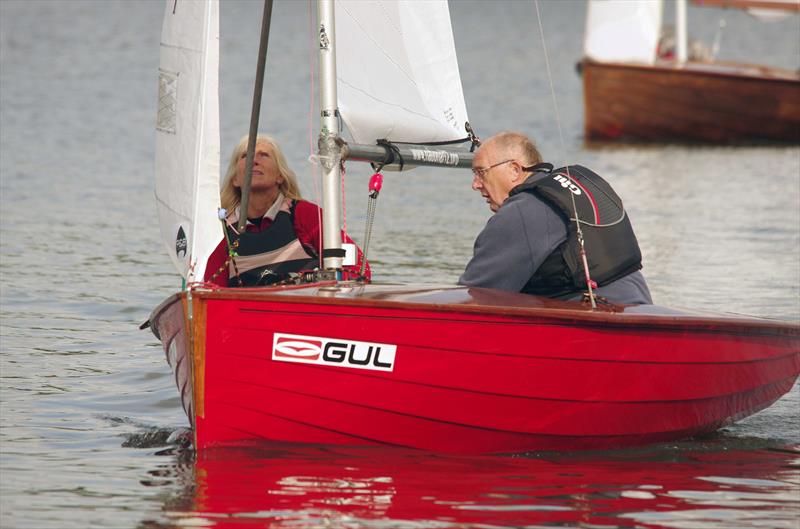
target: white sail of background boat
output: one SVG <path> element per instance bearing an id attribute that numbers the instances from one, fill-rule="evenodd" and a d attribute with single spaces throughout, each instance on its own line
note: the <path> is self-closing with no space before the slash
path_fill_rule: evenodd
<path id="1" fill-rule="evenodd" d="M 716 61 L 713 50 L 692 53 L 687 33 L 687 0 L 666 3 L 661 0 L 588 0 L 582 69 L 584 97 L 584 137 L 589 140 L 628 140 L 730 143 L 761 141 L 800 143 L 800 76 L 798 71 L 761 65 Z M 800 0 L 694 0 L 693 4 L 746 9 L 761 18 L 766 13 L 778 13 L 770 19 L 797 15 L 800 10 Z M 670 41 L 662 25 L 662 9 L 668 5 L 676 9 L 674 47 L 664 45 Z"/>
<path id="2" fill-rule="evenodd" d="M 157 184 L 162 229 L 172 256 L 177 229 L 187 234 L 187 257 L 171 256 L 190 282 L 153 311 L 148 323 L 162 342 L 194 434 L 194 448 L 268 441 L 401 446 L 451 452 L 502 452 L 536 450 L 601 449 L 677 439 L 708 432 L 767 407 L 791 389 L 800 372 L 800 326 L 794 323 L 663 308 L 658 306 L 588 305 L 490 289 L 443 285 L 390 285 L 341 282 L 332 274 L 309 283 L 252 288 L 220 288 L 194 283 L 209 247 L 204 229 L 217 233 L 218 161 L 216 98 L 216 3 L 167 0 L 162 47 L 161 99 L 177 113 L 172 123 L 167 109 L 159 121 L 158 177 L 178 182 Z M 325 250 L 338 250 L 338 166 L 356 150 L 382 164 L 391 152 L 385 147 L 344 143 L 338 135 L 339 105 L 355 139 L 369 143 L 382 138 L 423 141 L 459 138 L 466 117 L 445 2 L 354 2 L 319 0 L 320 94 L 321 122 L 319 148 L 325 198 Z M 469 156 L 409 146 L 407 156 L 428 164 L 469 166 Z M 362 54 L 377 60 L 381 78 L 396 78 L 403 90 L 371 93 L 379 81 L 366 74 Z M 435 20 L 443 35 L 423 38 L 421 30 Z M 343 97 L 336 99 L 337 50 Z M 432 47 L 429 61 L 417 49 L 422 43 Z M 362 110 L 371 105 L 380 110 L 373 116 Z M 334 27 L 334 11 L 346 29 Z M 335 254 L 324 266 L 337 264 Z M 182 194 L 189 205 L 177 205 Z"/>
<path id="3" fill-rule="evenodd" d="M 222 234 L 216 212 L 219 204 L 220 150 L 218 81 L 219 63 L 219 4 L 215 1 L 166 1 L 160 48 L 160 62 L 158 81 L 158 107 L 156 128 L 155 177 L 155 193 L 162 237 L 173 264 L 187 282 L 202 280 L 208 257 L 221 239 Z"/>
<path id="4" fill-rule="evenodd" d="M 600 2 L 592 1 L 588 2 L 584 48 L 586 57 L 596 61 L 617 61 L 647 64 L 651 65 L 655 62 L 662 24 L 662 0 L 638 1 L 618 1 Z"/>

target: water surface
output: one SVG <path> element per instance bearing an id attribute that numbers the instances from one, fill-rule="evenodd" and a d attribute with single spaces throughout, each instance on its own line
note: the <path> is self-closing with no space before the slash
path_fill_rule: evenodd
<path id="1" fill-rule="evenodd" d="M 598 527 L 796 527 L 799 505 L 800 390 L 796 387 L 776 405 L 712 437 L 633 451 L 582 454 L 452 457 L 417 452 L 281 446 L 221 453 L 198 460 L 166 439 L 186 424 L 162 351 L 151 334 L 137 328 L 153 308 L 180 285 L 160 241 L 153 197 L 153 149 L 162 2 L 28 1 L 0 1 L 0 469 L 0 526 L 12 528 L 293 527 L 366 527 L 373 528 L 593 526 Z M 800 320 L 800 148 L 772 146 L 727 147 L 639 146 L 587 148 L 582 144 L 581 85 L 573 66 L 581 54 L 584 2 L 540 2 L 564 136 L 562 145 L 556 124 L 533 2 L 453 2 L 451 8 L 470 120 L 482 137 L 510 127 L 533 135 L 548 160 L 581 162 L 609 178 L 627 204 L 644 253 L 645 272 L 657 303 Z M 386 175 L 369 252 L 377 281 L 454 282 L 471 254 L 472 241 L 490 214 L 480 197 L 469 189 L 469 172 L 421 170 Z M 314 139 L 309 82 L 314 31 L 306 2 L 276 2 L 261 128 L 279 137 L 308 197 L 318 201 L 313 169 L 306 161 Z M 225 152 L 248 129 L 260 3 L 227 1 L 222 4 L 222 138 Z M 800 28 L 796 19 L 759 27 L 743 14 L 691 8 L 691 34 L 710 42 L 724 13 L 723 57 L 800 68 Z M 362 240 L 369 168 L 352 164 L 348 169 L 346 212 L 349 232 Z"/>

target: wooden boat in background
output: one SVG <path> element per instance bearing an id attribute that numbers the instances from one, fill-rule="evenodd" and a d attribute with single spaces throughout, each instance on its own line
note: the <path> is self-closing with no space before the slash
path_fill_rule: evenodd
<path id="1" fill-rule="evenodd" d="M 678 16 L 677 52 L 673 58 L 660 58 L 657 50 L 661 33 L 661 2 L 589 1 L 585 55 L 582 65 L 584 100 L 584 131 L 586 140 L 631 139 L 649 141 L 680 141 L 714 143 L 765 141 L 800 143 L 800 72 L 772 67 L 692 59 L 687 56 L 685 17 Z M 755 5 L 763 9 L 800 10 L 800 1 L 749 1 L 703 0 L 698 3 L 742 8 Z M 686 0 L 677 0 L 679 7 Z"/>
<path id="2" fill-rule="evenodd" d="M 323 174 L 326 237 L 321 270 L 313 283 L 257 288 L 221 288 L 201 282 L 207 257 L 222 236 L 214 205 L 219 193 L 219 145 L 216 94 L 218 42 L 217 1 L 176 3 L 167 0 L 161 50 L 156 195 L 165 244 L 188 287 L 154 309 L 149 321 L 171 364 L 198 449 L 263 441 L 399 446 L 450 452 L 497 452 L 607 448 L 678 439 L 711 431 L 767 407 L 791 389 L 800 372 L 800 326 L 796 323 L 641 306 L 589 305 L 479 288 L 427 285 L 387 285 L 341 282 L 334 272 L 341 267 L 339 228 L 339 160 L 356 157 L 386 163 L 384 148 L 366 145 L 360 137 L 420 142 L 458 139 L 466 116 L 446 2 L 382 3 L 320 0 L 321 127 L 319 160 Z M 469 153 L 441 148 L 401 145 L 395 149 L 413 164 L 470 166 Z M 341 149 L 337 117 L 339 109 L 355 140 Z M 384 98 L 364 97 L 365 87 L 382 84 Z M 430 67 L 425 56 L 410 56 L 422 42 L 431 46 Z M 375 59 L 388 63 L 382 75 L 363 65 Z M 406 10 L 388 28 L 382 24 L 393 10 Z M 346 78 L 337 97 L 335 77 Z M 430 36 L 428 28 L 439 25 L 442 35 Z M 334 7 L 340 39 L 332 32 Z M 406 129 L 408 115 L 422 124 Z M 357 121 L 380 116 L 377 124 Z M 332 52 L 342 50 L 338 65 Z"/>

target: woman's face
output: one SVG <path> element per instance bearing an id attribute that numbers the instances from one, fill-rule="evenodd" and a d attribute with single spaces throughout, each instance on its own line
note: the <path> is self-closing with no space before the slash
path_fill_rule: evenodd
<path id="1" fill-rule="evenodd" d="M 251 185 L 251 191 L 263 191 L 278 187 L 283 181 L 274 157 L 272 146 L 267 142 L 263 140 L 259 140 L 256 144 Z M 236 174 L 233 180 L 234 187 L 241 188 L 245 181 L 246 160 L 247 154 L 245 150 L 238 159 L 236 167 Z"/>

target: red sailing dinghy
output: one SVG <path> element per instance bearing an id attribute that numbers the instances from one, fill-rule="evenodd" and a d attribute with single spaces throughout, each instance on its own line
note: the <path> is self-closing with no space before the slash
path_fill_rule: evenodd
<path id="1" fill-rule="evenodd" d="M 196 192 L 189 206 L 172 203 L 187 197 L 159 183 L 156 190 L 162 227 L 172 256 L 190 287 L 166 300 L 151 314 L 150 323 L 163 344 L 194 432 L 196 449 L 266 440 L 326 444 L 378 444 L 467 453 L 610 448 L 671 440 L 708 432 L 764 409 L 789 391 L 800 373 L 800 326 L 794 323 L 645 306 L 590 305 L 485 289 L 452 286 L 359 284 L 331 280 L 302 285 L 227 289 L 192 282 L 203 277 L 205 260 L 221 235 L 215 209 L 196 206 L 217 200 Z M 217 192 L 219 149 L 215 96 L 217 25 L 217 3 L 179 4 L 174 13 L 172 0 L 167 2 L 162 53 L 157 157 L 189 156 L 162 172 L 174 181 L 178 174 L 197 188 Z M 339 108 L 363 108 L 357 97 L 360 70 L 345 59 L 365 56 L 352 52 L 364 27 L 386 32 L 382 25 L 354 20 L 371 14 L 372 2 L 336 2 L 335 13 L 341 39 L 334 40 L 331 2 L 320 2 L 321 71 L 330 73 L 334 42 L 339 52 L 339 76 L 352 75 L 339 89 Z M 404 23 L 403 34 L 416 32 L 405 9 L 427 9 L 418 19 L 426 29 L 437 25 L 445 37 L 429 38 L 439 50 L 454 50 L 446 3 L 383 4 Z M 339 163 L 325 164 L 326 157 L 369 158 L 370 147 L 356 143 L 362 133 L 381 139 L 384 131 L 363 127 L 341 112 L 356 141 L 343 153 L 325 151 L 324 135 L 320 156 L 326 187 L 338 195 Z M 469 167 L 470 155 L 422 147 L 405 149 L 416 165 L 442 163 Z M 205 108 L 181 122 L 182 92 L 175 84 L 183 81 L 205 87 L 191 104 Z M 461 101 L 444 100 L 446 121 L 465 123 L 466 113 L 460 86 L 442 92 Z M 459 132 L 447 123 L 427 135 L 430 142 L 451 139 Z M 328 84 L 321 95 L 323 109 L 336 107 L 336 84 Z M 161 143 L 190 140 L 192 148 L 177 150 Z M 326 257 L 324 269 L 341 266 L 340 257 Z M 339 212 L 334 200 L 326 197 L 325 210 Z M 395 58 L 390 63 L 403 64 L 420 58 Z M 193 41 L 182 22 L 197 30 Z M 400 139 L 421 142 L 413 132 Z M 436 130 L 455 130 L 448 139 Z M 338 130 L 334 124 L 323 123 L 324 130 Z M 325 234 L 340 232 L 326 224 Z M 184 53 L 176 54 L 177 38 Z"/>
<path id="2" fill-rule="evenodd" d="M 199 447 L 263 439 L 315 443 L 399 445 L 441 451 L 488 452 L 609 448 L 676 439 L 711 431 L 768 407 L 791 388 L 800 371 L 800 333 L 796 325 L 762 320 L 674 311 L 655 306 L 589 308 L 582 305 L 478 288 L 331 284 L 292 288 L 197 290 L 173 296 L 154 312 L 152 323 L 168 352 Z M 191 304 L 192 332 L 187 336 L 186 310 Z"/>

